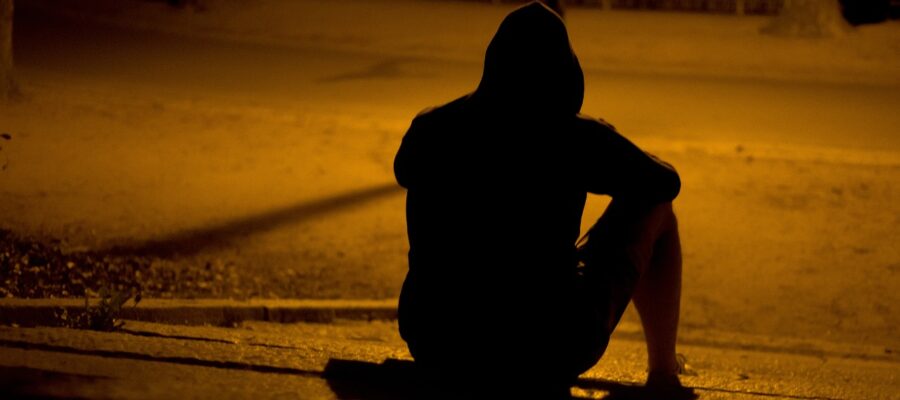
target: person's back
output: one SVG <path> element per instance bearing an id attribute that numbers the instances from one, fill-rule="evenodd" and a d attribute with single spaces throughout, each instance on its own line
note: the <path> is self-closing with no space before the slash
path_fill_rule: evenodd
<path id="1" fill-rule="evenodd" d="M 394 162 L 397 181 L 407 189 L 407 221 L 410 246 L 409 271 L 401 293 L 399 316 L 401 333 L 417 362 L 430 370 L 482 377 L 487 375 L 533 377 L 550 382 L 568 382 L 598 360 L 608 341 L 610 318 L 617 320 L 622 310 L 607 311 L 586 290 L 576 290 L 581 284 L 576 247 L 587 192 L 630 198 L 651 204 L 672 200 L 680 188 L 675 172 L 642 152 L 603 122 L 579 115 L 584 91 L 582 71 L 570 47 L 564 24 L 558 15 L 536 2 L 515 11 L 506 18 L 488 48 L 483 78 L 476 92 L 418 115 L 411 125 Z"/>

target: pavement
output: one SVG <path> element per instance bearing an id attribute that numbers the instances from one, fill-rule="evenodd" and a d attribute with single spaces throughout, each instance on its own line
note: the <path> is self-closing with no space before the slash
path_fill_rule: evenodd
<path id="1" fill-rule="evenodd" d="M 287 301 L 241 302 L 222 300 L 146 300 L 120 314 L 131 318 L 115 333 L 47 326 L 25 327 L 34 317 L 76 305 L 70 300 L 40 300 L 0 299 L 0 398 L 252 398 L 359 399 L 427 398 L 441 389 L 415 386 L 413 362 L 397 332 L 394 307 L 387 301 Z M 895 399 L 900 387 L 900 355 L 882 348 L 826 342 L 814 339 L 790 339 L 685 328 L 681 332 L 679 350 L 687 359 L 688 372 L 681 379 L 703 399 Z M 573 398 L 626 398 L 645 377 L 645 351 L 639 326 L 625 322 L 618 328 L 603 359 L 582 377 L 572 390 Z M 519 392 L 527 382 L 497 382 Z M 160 319 L 165 313 L 181 316 Z"/>

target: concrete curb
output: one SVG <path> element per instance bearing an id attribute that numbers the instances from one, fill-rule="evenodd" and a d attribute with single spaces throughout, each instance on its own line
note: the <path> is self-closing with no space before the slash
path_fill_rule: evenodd
<path id="1" fill-rule="evenodd" d="M 243 321 L 267 321 L 283 323 L 300 322 L 317 322 L 326 323 L 338 319 L 361 320 L 393 320 L 397 318 L 396 300 L 257 300 L 243 301 L 208 299 L 197 300 L 175 299 L 144 299 L 136 307 L 130 302 L 118 313 L 118 319 L 181 325 L 202 325 L 231 326 Z M 0 299 L 0 324 L 24 326 L 64 326 L 63 315 L 72 316 L 85 312 L 84 299 Z"/>
<path id="2" fill-rule="evenodd" d="M 244 321 L 263 321 L 281 323 L 307 322 L 318 323 L 329 323 L 340 319 L 364 321 L 397 319 L 397 300 L 257 300 L 241 301 L 221 299 L 145 299 L 135 307 L 130 301 L 115 318 L 127 320 L 175 325 L 194 325 L 233 326 Z M 812 338 L 774 338 L 770 336 L 683 328 L 679 335 L 679 344 L 716 348 L 802 355 L 822 358 L 826 357 L 870 361 L 900 362 L 900 353 L 897 349 L 866 343 L 832 343 Z M 63 314 L 70 320 L 85 311 L 84 299 L 0 299 L 0 325 L 15 325 L 23 327 L 46 326 L 66 326 L 67 319 L 62 319 Z M 643 334 L 639 325 L 633 322 L 622 321 L 612 337 L 619 340 L 643 341 Z M 95 298 L 90 305 L 98 303 Z"/>

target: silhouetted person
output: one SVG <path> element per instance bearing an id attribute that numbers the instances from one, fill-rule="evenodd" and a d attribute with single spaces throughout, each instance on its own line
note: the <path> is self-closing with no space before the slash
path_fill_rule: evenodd
<path id="1" fill-rule="evenodd" d="M 649 388 L 679 393 L 675 341 L 678 320 L 681 278 L 680 242 L 671 203 L 680 190 L 680 179 L 672 167 L 639 149 L 603 121 L 579 115 L 583 97 L 583 73 L 570 46 L 564 22 L 556 13 L 540 3 L 531 3 L 507 15 L 487 49 L 482 80 L 475 92 L 419 114 L 412 122 L 393 164 L 398 183 L 407 189 L 407 221 L 410 247 L 409 270 L 400 295 L 399 314 L 400 331 L 419 367 L 446 385 L 486 388 L 491 393 L 520 389 L 545 397 L 566 395 L 575 378 L 598 362 L 629 300 L 633 300 L 641 316 L 649 353 Z M 588 243 L 576 248 L 587 193 L 610 195 L 614 200 L 590 232 Z"/>

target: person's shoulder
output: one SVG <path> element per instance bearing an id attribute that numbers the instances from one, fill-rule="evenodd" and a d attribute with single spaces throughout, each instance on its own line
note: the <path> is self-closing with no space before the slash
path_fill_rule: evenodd
<path id="1" fill-rule="evenodd" d="M 469 95 L 466 95 L 444 104 L 436 106 L 429 107 L 419 112 L 412 121 L 414 125 L 428 126 L 434 123 L 440 123 L 447 120 L 458 118 L 464 108 Z"/>
<path id="2" fill-rule="evenodd" d="M 615 141 L 617 137 L 621 136 L 613 125 L 602 119 L 581 114 L 578 114 L 575 119 L 575 133 L 577 141 L 590 148 L 594 148 L 597 146 L 604 146 L 610 142 Z"/>
<path id="3" fill-rule="evenodd" d="M 575 119 L 578 130 L 583 131 L 587 133 L 594 132 L 606 133 L 607 132 L 617 132 L 616 128 L 610 123 L 600 118 L 593 117 L 583 114 L 577 114 Z"/>

